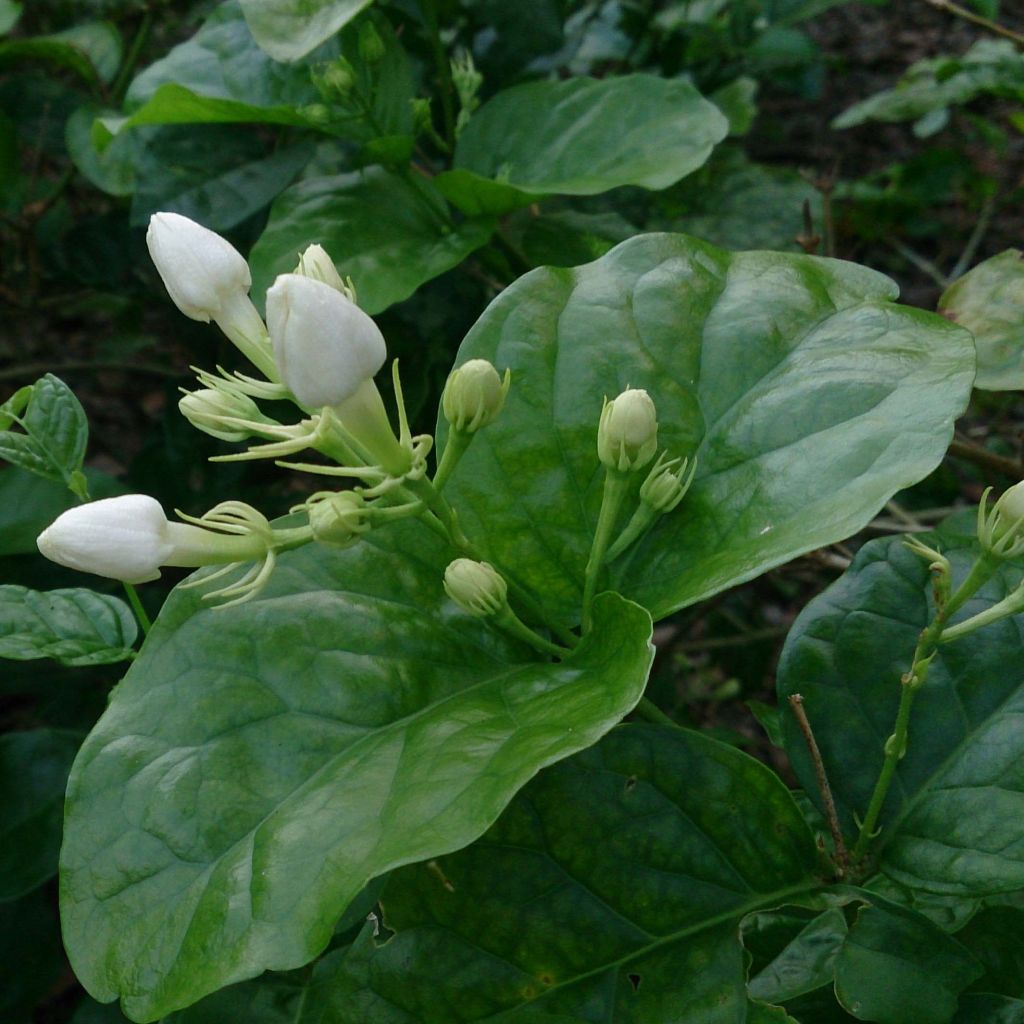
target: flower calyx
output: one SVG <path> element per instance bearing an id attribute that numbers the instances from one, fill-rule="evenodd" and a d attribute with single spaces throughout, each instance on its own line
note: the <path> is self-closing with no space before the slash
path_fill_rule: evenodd
<path id="1" fill-rule="evenodd" d="M 992 488 L 987 488 L 982 495 L 978 510 L 977 533 L 981 545 L 986 552 L 1000 560 L 1013 559 L 1024 553 L 1024 480 L 1004 492 L 989 511 L 988 498 Z"/>
<path id="2" fill-rule="evenodd" d="M 180 413 L 197 429 L 209 435 L 228 442 L 241 442 L 257 434 L 263 434 L 267 427 L 278 427 L 282 425 L 263 414 L 251 397 L 225 381 L 218 381 L 214 387 L 201 388 L 191 392 L 182 389 L 183 395 L 178 404 Z"/>
<path id="3" fill-rule="evenodd" d="M 691 485 L 696 469 L 696 459 L 686 458 L 668 458 L 667 452 L 662 452 L 641 485 L 639 493 L 640 501 L 656 514 L 666 514 L 674 510 L 680 503 Z"/>

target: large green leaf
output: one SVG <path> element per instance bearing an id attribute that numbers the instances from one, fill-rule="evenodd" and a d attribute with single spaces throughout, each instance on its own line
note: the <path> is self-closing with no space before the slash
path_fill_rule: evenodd
<path id="1" fill-rule="evenodd" d="M 136 623 L 131 611 L 121 599 L 80 588 L 41 592 L 14 585 L 0 585 L 0 658 L 19 660 L 51 658 L 63 664 L 77 666 L 111 663 L 130 659 L 136 634 Z"/>
<path id="2" fill-rule="evenodd" d="M 958 942 L 922 916 L 892 905 L 870 905 L 861 908 L 835 962 L 835 990 L 840 1003 L 857 1019 L 886 1024 L 948 1024 L 957 1008 L 960 993 L 983 972 L 981 964 Z"/>
<path id="3" fill-rule="evenodd" d="M 302 114 L 302 108 L 321 99 L 310 77 L 312 59 L 290 67 L 275 63 L 257 46 L 236 0 L 220 4 L 193 37 L 173 48 L 168 55 L 145 69 L 132 83 L 124 103 L 131 116 L 111 126 L 118 131 L 136 124 L 239 121 L 260 122 L 311 127 L 312 123 Z M 338 52 L 334 44 L 314 56 L 319 60 L 328 59 Z M 112 133 L 98 124 L 99 139 Z"/>
<path id="4" fill-rule="evenodd" d="M 483 833 L 518 789 L 540 768 L 593 743 L 637 702 L 652 658 L 649 615 L 612 593 L 598 600 L 598 626 L 564 663 L 543 662 L 452 607 L 440 583 L 450 553 L 427 529 L 415 523 L 380 531 L 379 540 L 342 551 L 304 549 L 283 557 L 265 594 L 246 605 L 210 611 L 191 590 L 172 594 L 145 646 L 77 760 L 69 786 L 62 870 L 64 938 L 78 977 L 103 1002 L 121 995 L 128 1016 L 147 1021 L 266 968 L 290 970 L 323 950 L 343 909 L 371 878 L 396 866 L 457 849 Z"/>
<path id="5" fill-rule="evenodd" d="M 974 987 L 981 991 L 999 993 L 1016 998 L 1024 998 L 1024 910 L 1017 907 L 1001 906 L 987 906 L 975 915 L 957 937 L 984 965 L 985 974 Z"/>
<path id="6" fill-rule="evenodd" d="M 978 371 L 975 385 L 980 388 L 999 390 L 1024 388 L 1024 259 L 1020 250 L 1010 249 L 982 262 L 950 286 L 940 298 L 938 309 L 946 317 L 970 330 L 974 336 L 977 347 Z"/>
<path id="7" fill-rule="evenodd" d="M 699 167 L 728 132 L 728 120 L 688 82 L 639 74 L 605 79 L 578 77 L 559 82 L 547 81 L 529 83 L 501 91 L 474 115 L 458 139 L 454 165 L 526 192 L 589 195 L 623 185 L 640 185 L 650 189 L 663 189 Z"/>
<path id="8" fill-rule="evenodd" d="M 1024 733 L 1019 727 L 1024 708 L 1024 649 L 1021 620 L 1014 616 L 940 648 L 912 710 L 907 753 L 899 765 L 882 814 L 883 833 L 876 844 L 884 871 L 905 884 L 935 892 L 968 895 L 1024 888 Z M 792 628 L 778 668 L 780 699 L 800 691 L 816 735 L 847 833 L 854 835 L 853 815 L 863 816 L 883 759 L 883 745 L 893 729 L 900 695 L 900 676 L 909 666 L 916 640 L 932 615 L 928 567 L 897 538 L 876 540 L 863 547 L 844 576 L 806 608 Z M 978 550 L 977 543 L 954 522 L 932 539 L 952 562 L 956 579 L 962 579 Z M 972 615 L 1002 598 L 1024 578 L 1024 565 L 1006 563 L 956 618 Z M 813 767 L 791 715 L 784 716 L 785 742 L 796 772 L 809 791 L 816 792 Z"/>
<path id="9" fill-rule="evenodd" d="M 341 274 L 353 277 L 361 307 L 373 314 L 410 296 L 420 285 L 454 267 L 489 239 L 494 224 L 490 218 L 469 218 L 456 225 L 451 220 L 445 201 L 429 182 L 375 168 L 362 172 L 303 180 L 285 191 L 273 205 L 267 227 L 249 255 L 253 276 L 253 293 L 261 300 L 277 274 L 294 271 L 300 253 L 311 242 L 320 242 L 333 257 Z"/>
<path id="10" fill-rule="evenodd" d="M 241 0 L 241 5 L 253 36 L 261 48 L 277 61 L 294 61 L 306 55 L 332 36 L 342 27 L 370 4 L 373 0 Z"/>
<path id="11" fill-rule="evenodd" d="M 603 486 L 595 440 L 602 399 L 630 386 L 647 388 L 658 406 L 661 443 L 676 455 L 697 454 L 696 482 L 682 504 L 611 568 L 611 586 L 649 608 L 656 619 L 809 550 L 853 533 L 897 490 L 923 477 L 940 461 L 970 390 L 975 358 L 970 335 L 932 314 L 892 304 L 896 288 L 887 278 L 854 264 L 805 256 L 760 252 L 730 254 L 684 235 L 648 235 L 625 242 L 594 263 L 574 269 L 537 269 L 514 283 L 490 305 L 464 341 L 456 361 L 482 357 L 512 371 L 512 386 L 503 415 L 479 435 L 447 485 L 467 532 L 485 548 L 491 560 L 513 569 L 560 613 L 574 616 Z"/>
<path id="12" fill-rule="evenodd" d="M 71 763 L 82 741 L 82 734 L 61 730 L 39 729 L 7 733 L 0 737 L 0 902 L 18 898 L 34 889 L 57 873 L 57 857 L 60 844 L 64 792 Z"/>
<path id="13" fill-rule="evenodd" d="M 816 846 L 793 800 L 776 775 L 746 755 L 695 732 L 633 725 L 615 730 L 597 746 L 540 774 L 481 839 L 460 852 L 394 872 L 382 898 L 386 924 L 397 934 L 379 945 L 366 933 L 342 963 L 331 986 L 324 1024 L 459 1024 L 474 1021 L 559 1024 L 651 1024 L 669 1021 L 732 1024 L 774 1017 L 747 1016 L 746 966 L 738 928 L 745 915 L 815 889 Z"/>

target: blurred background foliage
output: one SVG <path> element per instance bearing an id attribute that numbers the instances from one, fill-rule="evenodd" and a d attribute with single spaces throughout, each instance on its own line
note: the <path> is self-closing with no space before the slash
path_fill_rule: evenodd
<path id="1" fill-rule="evenodd" d="M 893 275 L 908 302 L 988 328 L 994 320 L 992 295 L 1020 288 L 1020 259 L 1005 255 L 964 286 L 970 268 L 1021 243 L 1024 127 L 1024 14 L 994 0 L 974 0 L 962 18 L 923 0 L 531 0 L 336 0 L 303 6 L 292 0 L 171 3 L 166 0 L 0 0 L 0 400 L 50 371 L 71 385 L 90 425 L 85 467 L 92 497 L 139 490 L 192 514 L 232 497 L 281 514 L 307 482 L 259 463 L 209 464 L 226 446 L 190 428 L 175 407 L 192 365 L 239 367 L 238 355 L 212 327 L 187 320 L 172 306 L 147 256 L 143 230 L 155 210 L 177 210 L 224 234 L 253 261 L 255 301 L 305 244 L 319 240 L 352 278 L 402 364 L 410 412 L 427 431 L 459 341 L 486 304 L 512 280 L 538 265 L 580 265 L 640 231 L 684 231 L 729 248 L 803 251 L 855 260 Z M 9 970 L 0 991 L 0 1019 L 11 1024 L 117 1021 L 120 1013 L 84 998 L 60 953 L 54 881 L 64 779 L 78 741 L 93 724 L 121 670 L 117 664 L 71 667 L 45 659 L 6 661 L 0 677 L 0 848 L 37 867 L 0 892 L 0 949 Z M 681 722 L 700 726 L 787 771 L 773 743 L 772 676 L 780 644 L 796 612 L 847 565 L 857 539 L 799 560 L 662 624 L 651 696 Z M 1021 475 L 1020 334 L 1009 313 L 997 326 L 983 384 L 943 468 L 887 509 L 865 536 L 928 524 Z M 82 577 L 39 558 L 33 538 L 75 497 L 61 484 L 6 465 L 0 472 L 0 584 L 44 590 L 82 585 Z M 242 986 L 172 1019 L 293 1021 L 298 987 L 290 975 L 261 988 Z M 142 589 L 151 613 L 177 576 Z"/>

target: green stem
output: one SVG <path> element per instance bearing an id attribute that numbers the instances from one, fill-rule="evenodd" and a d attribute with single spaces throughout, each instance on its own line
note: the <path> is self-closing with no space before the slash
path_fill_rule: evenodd
<path id="1" fill-rule="evenodd" d="M 441 104 L 445 138 L 450 151 L 455 148 L 455 117 L 453 97 L 455 90 L 452 78 L 450 61 L 441 38 L 436 4 L 436 0 L 424 0 L 422 8 L 430 38 L 430 42 L 436 70 L 438 86 Z"/>
<path id="2" fill-rule="evenodd" d="M 475 434 L 470 433 L 452 428 L 449 432 L 444 450 L 438 463 L 433 482 L 434 487 L 438 492 L 442 491 L 446 483 L 462 456 L 468 448 Z"/>
<path id="3" fill-rule="evenodd" d="M 602 496 L 602 501 L 589 558 L 586 566 L 582 610 L 582 630 L 584 634 L 592 628 L 592 606 L 605 556 L 620 509 L 628 488 L 628 475 L 611 469 L 606 469 L 605 481 Z"/>
<path id="4" fill-rule="evenodd" d="M 668 726 L 677 729 L 682 729 L 683 727 L 677 723 L 660 709 L 648 697 L 642 697 L 634 710 L 641 716 L 653 723 Z"/>
<path id="5" fill-rule="evenodd" d="M 143 632 L 144 636 L 148 636 L 152 627 L 151 621 L 142 604 L 135 587 L 131 583 L 124 582 L 123 587 L 130 605 Z"/>
<path id="6" fill-rule="evenodd" d="M 608 550 L 605 557 L 605 562 L 610 563 L 616 559 L 648 530 L 659 514 L 647 504 L 641 503 L 614 543 Z"/>
<path id="7" fill-rule="evenodd" d="M 922 685 L 931 659 L 935 654 L 946 623 L 994 573 L 999 562 L 986 552 L 979 557 L 964 580 L 944 608 L 940 609 L 919 637 L 910 668 L 901 679 L 902 690 L 893 732 L 885 743 L 883 764 L 877 780 L 851 856 L 851 861 L 855 866 L 864 858 L 874 837 L 878 821 L 900 760 L 905 756 L 911 711 L 915 695 Z"/>
<path id="8" fill-rule="evenodd" d="M 540 652 L 551 655 L 563 660 L 571 651 L 547 640 L 525 625 L 515 614 L 507 604 L 494 618 L 494 623 L 502 629 L 533 647 Z"/>
<path id="9" fill-rule="evenodd" d="M 134 70 L 153 24 L 153 12 L 146 9 L 111 87 L 111 97 L 114 103 L 120 103 L 126 93 Z"/>

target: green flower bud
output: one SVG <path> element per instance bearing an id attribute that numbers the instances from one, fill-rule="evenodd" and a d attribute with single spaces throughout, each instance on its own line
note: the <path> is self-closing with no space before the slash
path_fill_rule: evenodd
<path id="1" fill-rule="evenodd" d="M 339 56 L 335 61 L 322 64 L 312 70 L 311 77 L 314 85 L 323 99 L 329 103 L 344 103 L 356 85 L 356 74 L 350 62 L 345 58 Z"/>
<path id="2" fill-rule="evenodd" d="M 297 113 L 309 123 L 318 127 L 326 127 L 334 121 L 334 115 L 330 107 L 322 103 L 310 104 L 297 109 Z"/>
<path id="3" fill-rule="evenodd" d="M 323 492 L 311 497 L 307 506 L 310 525 L 315 541 L 335 546 L 345 546 L 353 542 L 370 527 L 366 503 L 361 495 L 353 491 Z"/>
<path id="4" fill-rule="evenodd" d="M 643 468 L 654 456 L 657 449 L 657 419 L 655 406 L 647 392 L 640 389 L 628 389 L 611 401 L 605 400 L 599 424 L 597 448 L 600 460 L 607 468 L 620 472 L 634 471 Z"/>
<path id="5" fill-rule="evenodd" d="M 418 97 L 411 100 L 413 127 L 413 135 L 418 136 L 433 131 L 433 120 L 431 110 L 431 99 L 422 97 Z"/>
<path id="6" fill-rule="evenodd" d="M 442 397 L 442 409 L 445 417 L 454 429 L 469 433 L 473 433 L 492 422 L 501 413 L 510 385 L 510 371 L 506 370 L 503 380 L 491 363 L 482 359 L 474 359 L 453 370 L 446 383 Z"/>
<path id="7" fill-rule="evenodd" d="M 639 494 L 640 500 L 654 512 L 660 514 L 669 513 L 678 506 L 687 491 L 692 480 L 695 464 L 688 459 L 677 459 L 667 460 L 665 453 L 661 454 L 641 486 Z"/>
<path id="8" fill-rule="evenodd" d="M 360 26 L 358 36 L 358 52 L 362 60 L 369 64 L 377 63 L 385 56 L 386 47 L 377 29 L 372 21 L 366 20 Z"/>
<path id="9" fill-rule="evenodd" d="M 245 420 L 257 425 L 261 423 L 271 424 L 275 422 L 264 416 L 252 398 L 236 390 L 204 388 L 191 392 L 185 392 L 178 405 L 181 413 L 195 428 L 211 436 L 230 442 L 241 442 L 253 436 L 253 431 L 224 420 Z"/>
<path id="10" fill-rule="evenodd" d="M 507 585 L 503 578 L 489 563 L 460 558 L 449 563 L 444 576 L 444 588 L 448 596 L 464 611 L 474 616 L 485 617 L 496 615 L 507 605 Z"/>

